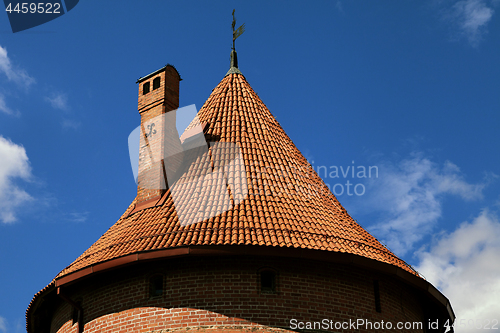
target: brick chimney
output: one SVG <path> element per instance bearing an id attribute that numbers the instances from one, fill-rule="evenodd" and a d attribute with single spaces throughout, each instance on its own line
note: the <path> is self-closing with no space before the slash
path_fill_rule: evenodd
<path id="1" fill-rule="evenodd" d="M 164 194 L 168 186 L 165 169 L 165 151 L 168 151 L 170 155 L 178 150 L 182 151 L 176 128 L 176 119 L 175 112 L 169 112 L 179 108 L 179 83 L 181 79 L 177 70 L 171 65 L 167 65 L 162 68 L 138 80 L 139 87 L 138 110 L 141 116 L 141 125 L 137 199 L 136 206 L 157 200 Z"/>

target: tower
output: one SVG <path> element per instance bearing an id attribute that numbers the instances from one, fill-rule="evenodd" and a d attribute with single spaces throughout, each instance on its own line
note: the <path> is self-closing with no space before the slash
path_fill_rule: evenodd
<path id="1" fill-rule="evenodd" d="M 138 110 L 141 117 L 141 131 L 144 135 L 140 136 L 140 147 L 149 146 L 154 150 L 159 151 L 164 150 L 162 145 L 174 143 L 161 140 L 165 137 L 163 131 L 175 131 L 175 112 L 170 113 L 174 127 L 171 122 L 163 122 L 161 127 L 152 120 L 175 110 L 179 108 L 179 84 L 181 80 L 180 76 L 176 69 L 171 65 L 167 65 L 162 68 L 150 74 L 140 78 L 137 82 L 139 85 Z M 146 204 L 159 199 L 167 187 L 161 170 L 166 162 L 162 159 L 155 161 L 147 155 L 148 151 L 144 149 L 140 149 L 139 163 L 138 182 L 137 205 Z"/>
<path id="2" fill-rule="evenodd" d="M 195 153 L 179 139 L 179 157 L 185 166 L 174 182 L 162 185 L 162 173 L 171 163 L 140 165 L 139 177 L 151 171 L 158 187 L 149 188 L 139 185 L 137 196 L 119 220 L 85 252 L 57 275 L 49 285 L 35 295 L 27 310 L 27 333 L 110 332 L 243 332 L 337 331 L 382 332 L 444 332 L 442 325 L 436 330 L 428 327 L 429 321 L 455 319 L 448 299 L 358 224 L 351 217 L 314 171 L 252 88 L 237 66 L 234 49 L 230 68 L 197 114 L 202 126 L 207 152 Z M 141 124 L 177 108 L 180 76 L 173 66 L 167 66 L 138 80 Z M 373 328 L 373 324 L 391 321 L 392 329 Z M 398 323 L 422 323 L 422 326 L 395 328 Z M 361 323 L 354 329 L 344 323 Z M 203 178 L 199 187 L 200 174 L 209 175 L 219 174 Z"/>

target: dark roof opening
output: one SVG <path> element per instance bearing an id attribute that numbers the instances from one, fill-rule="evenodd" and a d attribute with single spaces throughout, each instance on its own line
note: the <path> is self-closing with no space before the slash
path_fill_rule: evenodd
<path id="1" fill-rule="evenodd" d="M 153 90 L 155 90 L 159 88 L 160 87 L 161 79 L 160 77 L 156 77 L 153 81 Z"/>
<path id="2" fill-rule="evenodd" d="M 144 83 L 142 87 L 143 87 L 143 95 L 144 95 L 150 92 L 150 84 L 151 83 L 147 82 L 145 83 Z"/>

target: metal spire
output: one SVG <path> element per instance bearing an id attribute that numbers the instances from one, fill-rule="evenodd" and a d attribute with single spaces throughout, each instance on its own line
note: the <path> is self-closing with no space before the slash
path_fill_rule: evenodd
<path id="1" fill-rule="evenodd" d="M 235 14 L 235 10 L 234 8 L 232 13 L 233 19 L 232 23 L 233 39 L 233 43 L 232 50 L 235 50 L 235 41 L 245 30 L 245 23 L 241 25 L 238 29 L 235 30 L 236 22 Z"/>
<path id="2" fill-rule="evenodd" d="M 234 8 L 232 14 L 233 18 L 232 25 L 233 39 L 233 43 L 231 52 L 230 63 L 230 68 L 226 75 L 233 74 L 233 73 L 242 74 L 239 70 L 238 67 L 237 55 L 235 49 L 235 41 L 245 30 L 245 24 L 243 24 L 238 28 L 235 31 L 236 21 L 235 14 L 235 10 Z"/>

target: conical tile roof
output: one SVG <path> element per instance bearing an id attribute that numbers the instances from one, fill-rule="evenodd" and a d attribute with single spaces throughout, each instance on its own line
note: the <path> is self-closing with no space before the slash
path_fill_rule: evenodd
<path id="1" fill-rule="evenodd" d="M 297 248 L 348 253 L 394 265 L 413 274 L 418 275 L 410 266 L 396 256 L 353 220 L 309 164 L 240 72 L 230 71 L 217 86 L 198 113 L 199 122 L 207 124 L 204 131 L 206 140 L 221 143 L 231 143 L 238 147 L 240 156 L 233 171 L 244 172 L 247 184 L 234 184 L 239 190 L 231 195 L 231 203 L 226 207 L 213 208 L 210 217 L 202 220 L 194 208 L 183 216 L 183 224 L 180 220 L 175 208 L 173 197 L 169 190 L 156 206 L 136 211 L 134 201 L 120 219 L 93 245 L 58 275 L 56 279 L 90 266 L 136 253 L 189 246 L 241 245 L 266 247 Z M 191 177 L 204 162 L 204 155 L 194 161 L 178 182 L 189 187 L 189 182 L 182 183 L 182 178 Z M 198 195 L 202 196 L 214 191 L 214 186 L 221 186 L 215 181 L 205 181 Z M 211 154 L 212 164 L 218 164 L 212 143 Z M 230 183 L 236 172 L 230 172 L 227 176 Z M 210 194 L 204 204 L 210 205 Z"/>

